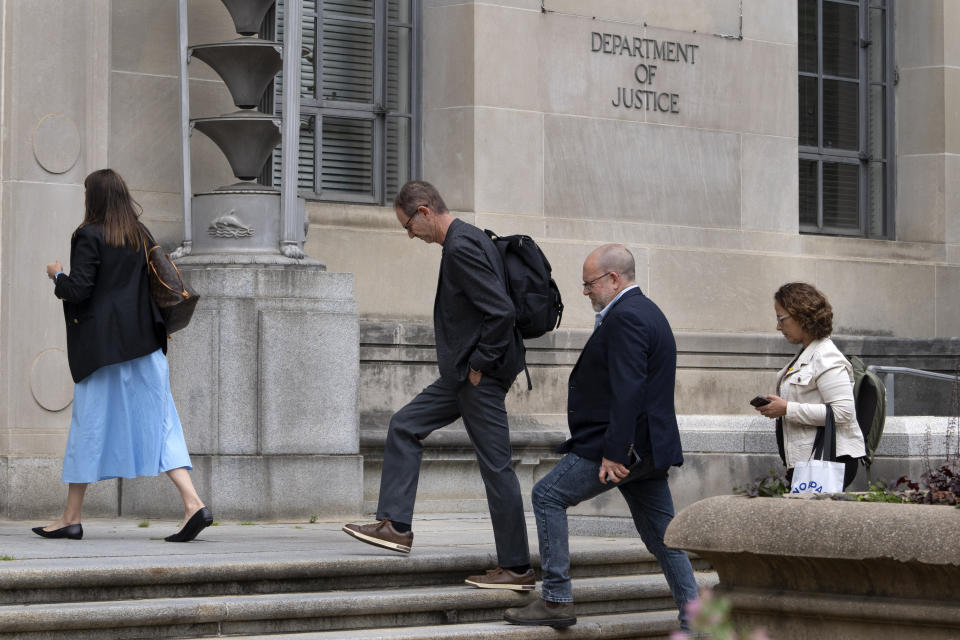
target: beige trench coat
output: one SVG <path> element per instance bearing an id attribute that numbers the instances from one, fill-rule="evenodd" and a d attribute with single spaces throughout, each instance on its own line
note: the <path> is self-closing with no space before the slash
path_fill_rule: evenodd
<path id="1" fill-rule="evenodd" d="M 811 342 L 801 353 L 796 362 L 780 370 L 777 376 L 778 395 L 788 402 L 783 422 L 784 450 L 787 468 L 793 468 L 798 461 L 809 459 L 818 426 L 824 426 L 826 412 L 825 403 L 831 403 L 836 424 L 836 456 L 848 455 L 856 458 L 866 454 L 861 430 L 856 419 L 853 392 L 853 367 L 828 337 Z"/>

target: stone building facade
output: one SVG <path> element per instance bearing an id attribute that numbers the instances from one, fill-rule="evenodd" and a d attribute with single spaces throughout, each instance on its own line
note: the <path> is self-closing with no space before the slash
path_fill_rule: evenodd
<path id="1" fill-rule="evenodd" d="M 560 329 L 527 345 L 533 391 L 517 383 L 509 395 L 518 468 L 528 486 L 557 458 L 550 449 L 564 434 L 566 376 L 592 326 L 592 312 L 579 287 L 581 261 L 599 243 L 624 242 L 636 256 L 638 284 L 670 318 L 680 349 L 676 399 L 690 461 L 673 477 L 681 502 L 720 492 L 775 464 L 770 425 L 756 419 L 746 400 L 772 388 L 773 375 L 793 351 L 776 332 L 771 294 L 785 281 L 808 280 L 825 292 L 834 305 L 837 342 L 874 363 L 952 372 L 960 345 L 960 119 L 960 45 L 950 35 L 960 24 L 960 7 L 950 0 L 650 0 L 416 0 L 408 11 L 416 29 L 414 160 L 407 172 L 437 184 L 454 215 L 501 234 L 524 233 L 536 238 L 552 263 L 566 306 Z M 171 250 L 182 240 L 176 0 L 4 0 L 2 15 L 2 137 L 0 143 L 0 517 L 29 517 L 55 512 L 63 500 L 58 471 L 69 422 L 72 385 L 66 365 L 62 315 L 42 269 L 47 262 L 68 257 L 70 233 L 82 217 L 83 177 L 96 168 L 110 165 L 125 176 L 150 226 Z M 383 193 L 380 203 L 351 203 L 335 198 L 308 199 L 306 252 L 333 272 L 352 274 L 359 321 L 358 452 L 364 455 L 364 509 L 375 502 L 379 457 L 388 416 L 435 376 L 431 314 L 440 251 L 407 239 Z M 802 127 L 811 104 L 827 116 L 836 74 L 824 71 L 833 55 L 822 46 L 809 72 L 810 9 L 818 42 L 864 49 L 884 47 L 878 75 L 860 77 L 859 120 L 818 124 L 882 140 L 870 153 L 832 153 L 824 131 L 811 148 Z M 482 509 L 482 494 L 465 435 L 455 427 L 428 447 L 421 489 L 423 510 Z M 190 113 L 195 117 L 235 110 L 219 76 L 197 61 L 190 64 Z M 234 181 L 226 161 L 211 141 L 196 133 L 191 140 L 193 192 L 205 191 Z M 189 0 L 190 43 L 236 38 L 220 0 Z M 149 513 L 150 505 L 123 505 L 121 481 L 108 481 L 90 490 L 90 514 Z M 914 413 L 949 413 L 949 390 L 933 392 L 923 385 L 911 392 Z M 174 375 L 189 367 L 189 330 L 170 344 Z M 182 406 L 188 444 L 206 442 L 207 423 Z M 831 31 L 828 20 L 855 10 L 860 32 Z M 891 422 L 906 451 L 916 453 L 915 424 Z M 831 175 L 836 165 L 860 177 L 854 188 Z M 805 76 L 819 88 L 820 101 L 804 102 Z M 192 447 L 198 471 L 215 455 Z M 858 51 L 860 74 L 874 60 Z M 882 16 L 890 29 L 871 31 Z M 890 449 L 890 472 L 901 467 Z"/>

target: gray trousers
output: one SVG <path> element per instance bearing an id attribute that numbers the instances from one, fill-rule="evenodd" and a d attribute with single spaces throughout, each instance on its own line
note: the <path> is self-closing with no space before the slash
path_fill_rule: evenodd
<path id="1" fill-rule="evenodd" d="M 385 446 L 377 518 L 406 523 L 412 522 L 423 448 L 422 440 L 436 429 L 447 426 L 461 416 L 468 435 L 474 447 L 485 488 L 494 534 L 499 566 L 508 567 L 529 564 L 529 549 L 520 486 L 512 465 L 512 455 L 505 401 L 506 390 L 491 379 L 483 378 L 477 388 L 467 381 L 460 383 L 440 378 L 426 388 L 391 418 Z"/>

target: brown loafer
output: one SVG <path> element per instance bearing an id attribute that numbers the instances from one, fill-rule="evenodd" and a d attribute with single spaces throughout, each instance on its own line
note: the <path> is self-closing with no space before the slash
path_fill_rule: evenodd
<path id="1" fill-rule="evenodd" d="M 535 573 L 532 568 L 523 574 L 499 567 L 492 570 L 487 570 L 485 574 L 470 576 L 464 582 L 478 588 L 495 589 L 504 589 L 518 591 L 529 591 L 535 589 Z"/>
<path id="2" fill-rule="evenodd" d="M 577 620 L 574 614 L 574 603 L 549 603 L 538 597 L 525 607 L 507 609 L 504 615 L 504 620 L 512 624 L 533 626 L 537 625 L 548 626 L 556 628 L 568 627 L 576 624 Z"/>
<path id="3" fill-rule="evenodd" d="M 349 535 L 367 544 L 403 553 L 410 553 L 413 541 L 413 532 L 401 533 L 395 530 L 390 520 L 385 519 L 378 522 L 364 525 L 348 524 L 344 525 L 342 530 Z"/>

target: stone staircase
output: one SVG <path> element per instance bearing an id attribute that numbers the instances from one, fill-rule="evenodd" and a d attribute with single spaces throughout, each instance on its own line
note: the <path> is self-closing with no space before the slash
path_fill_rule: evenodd
<path id="1" fill-rule="evenodd" d="M 219 551 L 198 545 L 154 546 L 162 555 L 67 558 L 5 563 L 0 569 L 0 639 L 35 640 L 98 640 L 231 637 L 251 639 L 446 638 L 666 638 L 677 625 L 673 601 L 657 563 L 636 538 L 572 538 L 571 543 L 575 598 L 579 623 L 568 630 L 508 625 L 501 620 L 505 608 L 521 605 L 535 595 L 469 588 L 461 582 L 466 575 L 495 565 L 489 546 L 428 545 L 409 556 L 392 555 L 335 537 L 332 527 L 326 531 L 345 552 L 329 546 L 321 554 L 302 547 L 271 551 L 266 535 L 261 553 Z M 716 577 L 695 562 L 702 586 L 712 586 Z M 62 542 L 64 554 L 81 547 Z M 211 538 L 227 531 L 212 529 Z M 238 536 L 244 527 L 233 527 Z"/>

